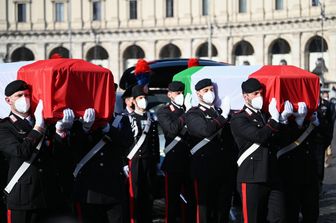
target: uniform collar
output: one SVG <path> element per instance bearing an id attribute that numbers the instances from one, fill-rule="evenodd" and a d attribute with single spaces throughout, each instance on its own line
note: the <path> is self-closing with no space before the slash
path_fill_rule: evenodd
<path id="1" fill-rule="evenodd" d="M 171 104 L 177 108 L 179 109 L 183 109 L 184 110 L 183 106 L 180 106 L 176 104 L 173 100 L 171 100 Z"/>
<path id="2" fill-rule="evenodd" d="M 146 111 L 143 112 L 139 110 L 135 109 L 134 112 L 135 113 L 141 116 L 144 116 L 146 113 Z"/>
<path id="3" fill-rule="evenodd" d="M 246 104 L 245 103 L 245 107 L 255 113 L 256 113 L 260 112 L 261 111 L 254 108 L 253 107 Z"/>
<path id="4" fill-rule="evenodd" d="M 126 106 L 126 109 L 124 110 L 128 111 L 126 112 L 130 114 L 134 112 L 134 111 L 130 109 L 130 108 Z"/>
<path id="5" fill-rule="evenodd" d="M 203 102 L 200 102 L 199 105 L 204 107 L 208 109 L 212 109 L 211 108 L 215 109 L 215 107 L 213 105 L 211 106 Z"/>

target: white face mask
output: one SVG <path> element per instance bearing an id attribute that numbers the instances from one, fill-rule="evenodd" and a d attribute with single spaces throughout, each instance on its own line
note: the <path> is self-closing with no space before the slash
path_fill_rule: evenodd
<path id="1" fill-rule="evenodd" d="M 215 99 L 215 95 L 213 91 L 210 91 L 206 92 L 203 96 L 203 101 L 208 104 L 212 104 Z"/>
<path id="2" fill-rule="evenodd" d="M 16 110 L 21 113 L 27 113 L 29 111 L 30 105 L 30 99 L 23 96 L 21 97 L 15 101 L 14 105 Z"/>
<path id="3" fill-rule="evenodd" d="M 183 94 L 181 94 L 177 95 L 174 99 L 174 101 L 177 105 L 182 106 L 184 102 L 184 98 Z"/>
<path id="4" fill-rule="evenodd" d="M 139 108 L 144 109 L 146 109 L 147 105 L 147 100 L 144 98 L 136 100 L 136 102 Z"/>
<path id="5" fill-rule="evenodd" d="M 263 100 L 262 96 L 258 96 L 254 98 L 251 100 L 251 103 L 252 107 L 258 110 L 262 109 L 263 105 Z"/>

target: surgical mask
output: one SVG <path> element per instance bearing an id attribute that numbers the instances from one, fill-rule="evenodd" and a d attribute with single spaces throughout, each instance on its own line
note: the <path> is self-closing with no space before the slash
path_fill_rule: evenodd
<path id="1" fill-rule="evenodd" d="M 251 100 L 251 103 L 252 107 L 258 110 L 262 109 L 263 105 L 263 100 L 262 96 L 258 96 L 254 98 Z"/>
<path id="2" fill-rule="evenodd" d="M 212 104 L 215 98 L 215 95 L 213 91 L 210 91 L 206 92 L 203 96 L 203 101 L 208 104 Z"/>
<path id="3" fill-rule="evenodd" d="M 141 98 L 143 99 L 136 100 L 138 107 L 142 109 L 146 109 L 147 105 L 147 100 L 145 98 Z"/>
<path id="4" fill-rule="evenodd" d="M 15 101 L 14 105 L 16 110 L 21 113 L 27 113 L 29 111 L 30 105 L 30 99 L 23 96 L 21 97 Z"/>
<path id="5" fill-rule="evenodd" d="M 184 98 L 183 94 L 181 94 L 177 95 L 174 99 L 174 101 L 177 105 L 182 106 L 184 102 Z"/>

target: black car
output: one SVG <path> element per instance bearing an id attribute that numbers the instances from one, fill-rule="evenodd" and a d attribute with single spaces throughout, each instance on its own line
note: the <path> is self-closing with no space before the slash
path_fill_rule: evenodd
<path id="1" fill-rule="evenodd" d="M 172 80 L 174 75 L 188 68 L 188 59 L 184 58 L 178 58 L 176 59 L 169 59 L 157 60 L 148 62 L 152 72 L 151 72 L 149 84 L 149 91 L 154 92 L 161 91 L 166 92 L 168 85 Z M 120 80 L 120 85 L 119 83 L 120 88 L 124 90 L 128 87 L 136 84 L 136 80 L 134 75 L 135 65 L 125 70 Z M 229 64 L 213 61 L 211 60 L 199 59 L 200 66 L 224 66 Z"/>

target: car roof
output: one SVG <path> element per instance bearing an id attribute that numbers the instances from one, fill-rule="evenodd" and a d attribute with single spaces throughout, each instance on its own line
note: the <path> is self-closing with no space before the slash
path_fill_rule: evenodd
<path id="1" fill-rule="evenodd" d="M 149 65 L 152 71 L 152 74 L 150 80 L 150 88 L 167 88 L 168 84 L 171 82 L 174 75 L 183 70 L 188 68 L 188 64 L 189 58 L 179 58 L 177 59 L 166 59 L 156 60 L 148 62 Z M 135 66 L 132 66 L 124 71 L 119 84 L 120 88 L 125 89 L 136 84 L 136 81 L 134 75 Z M 230 64 L 204 59 L 199 59 L 200 66 L 225 66 Z"/>

